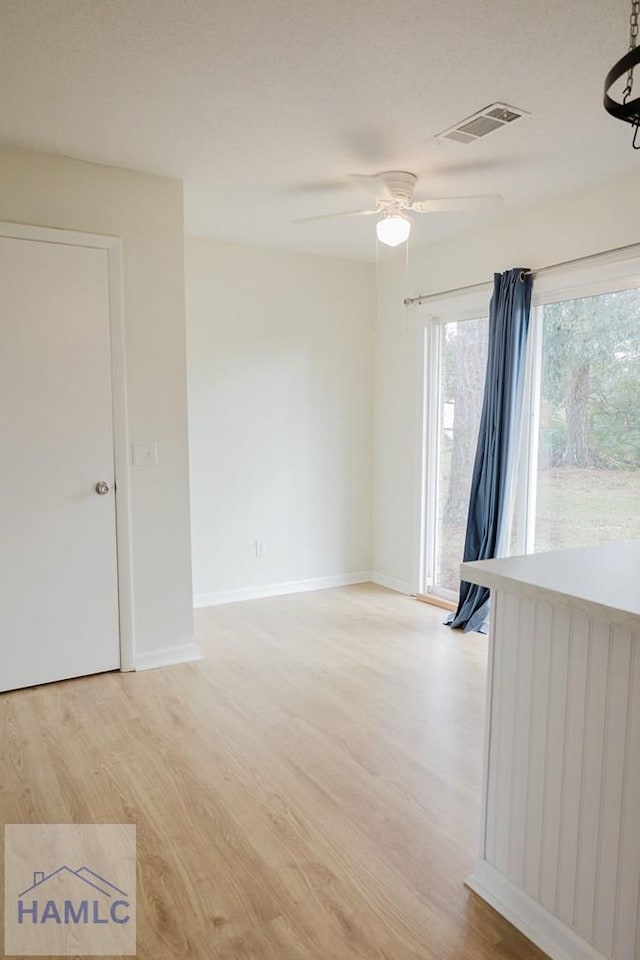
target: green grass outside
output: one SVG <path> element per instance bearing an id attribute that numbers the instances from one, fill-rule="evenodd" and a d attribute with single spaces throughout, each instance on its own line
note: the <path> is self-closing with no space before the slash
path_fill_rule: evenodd
<path id="1" fill-rule="evenodd" d="M 539 471 L 538 480 L 536 531 L 536 551 L 592 545 L 605 541 L 640 538 L 640 471 L 611 470 L 591 468 L 562 467 Z"/>
<path id="2" fill-rule="evenodd" d="M 593 545 L 607 541 L 627 539 L 640 539 L 640 471 L 611 470 L 592 468 L 560 467 L 539 471 L 538 478 L 536 531 L 536 552 Z M 459 580 L 458 571 L 464 541 L 465 523 L 457 525 L 445 525 L 441 530 L 442 537 L 439 576 L 439 585 L 457 591 Z"/>

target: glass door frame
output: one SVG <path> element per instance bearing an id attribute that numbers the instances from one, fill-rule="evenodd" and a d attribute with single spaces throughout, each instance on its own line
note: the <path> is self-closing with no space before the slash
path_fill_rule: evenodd
<path id="1" fill-rule="evenodd" d="M 421 362 L 421 383 L 419 416 L 420 472 L 418 515 L 419 542 L 417 580 L 417 595 L 451 604 L 457 602 L 457 592 L 435 585 L 438 550 L 438 476 L 440 449 L 440 386 L 442 367 L 442 328 L 449 323 L 487 318 L 491 284 L 484 284 L 466 293 L 447 295 L 436 301 L 430 301 L 418 323 L 418 352 Z"/>
<path id="2" fill-rule="evenodd" d="M 438 494 L 438 474 L 440 458 L 440 392 L 442 327 L 445 321 L 434 320 L 425 326 L 423 347 L 425 392 L 424 403 L 423 484 L 422 521 L 421 525 L 422 539 L 420 558 L 419 593 L 425 596 L 433 595 L 450 602 L 454 599 L 451 591 L 436 589 L 435 580 L 438 551 L 438 529 L 437 516 Z"/>

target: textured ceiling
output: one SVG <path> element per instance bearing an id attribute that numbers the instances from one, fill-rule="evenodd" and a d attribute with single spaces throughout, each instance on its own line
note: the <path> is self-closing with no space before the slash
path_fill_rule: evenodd
<path id="1" fill-rule="evenodd" d="M 387 0 L 228 0 L 0 0 L 0 136 L 4 141 L 185 179 L 186 232 L 244 242 L 362 259 L 375 257 L 374 218 L 292 225 L 293 218 L 368 206 L 366 197 L 347 175 L 403 168 L 420 174 L 417 196 L 502 192 L 508 211 L 611 176 L 640 164 L 631 148 L 630 128 L 606 116 L 601 105 L 604 74 L 628 46 L 628 0 Z M 436 133 L 495 100 L 529 110 L 533 115 L 470 146 L 433 143 Z M 416 218 L 415 239 L 426 241 L 469 224 L 468 215 L 438 215 Z"/>

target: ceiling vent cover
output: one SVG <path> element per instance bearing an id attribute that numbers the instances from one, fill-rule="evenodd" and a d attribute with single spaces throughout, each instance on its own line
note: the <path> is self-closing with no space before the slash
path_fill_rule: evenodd
<path id="1" fill-rule="evenodd" d="M 435 140 L 447 140 L 466 144 L 474 142 L 501 128 L 508 126 L 514 121 L 523 116 L 528 116 L 530 112 L 501 103 L 493 103 L 444 131 L 436 135 Z"/>

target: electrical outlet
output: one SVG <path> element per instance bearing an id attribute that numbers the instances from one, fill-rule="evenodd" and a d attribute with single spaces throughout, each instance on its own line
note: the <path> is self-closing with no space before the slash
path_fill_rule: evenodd
<path id="1" fill-rule="evenodd" d="M 256 558 L 261 559 L 265 557 L 266 553 L 266 544 L 264 540 L 255 539 L 255 554 Z"/>

